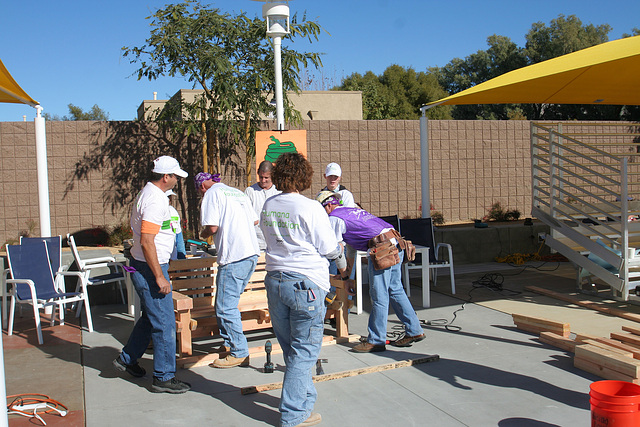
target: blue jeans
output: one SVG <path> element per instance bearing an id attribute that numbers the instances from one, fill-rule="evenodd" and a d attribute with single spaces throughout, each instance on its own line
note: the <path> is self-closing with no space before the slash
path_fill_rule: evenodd
<path id="1" fill-rule="evenodd" d="M 162 381 L 169 380 L 175 376 L 176 368 L 176 339 L 175 320 L 172 297 L 171 293 L 165 295 L 160 293 L 154 276 L 147 263 L 132 259 L 131 264 L 136 270 L 131 276 L 132 281 L 141 302 L 142 310 L 142 315 L 135 325 L 126 345 L 122 350 L 121 357 L 125 364 L 133 364 L 143 355 L 149 344 L 153 338 L 154 366 L 153 376 Z M 161 264 L 162 271 L 168 281 L 168 264 Z"/>
<path id="2" fill-rule="evenodd" d="M 254 255 L 242 260 L 219 266 L 216 279 L 216 298 L 215 305 L 216 313 L 220 334 L 224 340 L 224 345 L 231 348 L 230 352 L 231 356 L 241 358 L 249 356 L 248 344 L 246 338 L 243 333 L 243 328 L 241 320 L 241 314 L 238 308 L 240 297 L 244 290 L 256 267 L 258 256 Z"/>
<path id="3" fill-rule="evenodd" d="M 283 383 L 280 407 L 281 417 L 280 426 L 287 427 L 298 425 L 307 419 L 313 409 L 317 396 L 317 392 L 312 380 L 312 370 L 318 358 L 322 344 L 324 327 L 323 322 L 326 310 L 324 300 L 327 293 L 302 274 L 272 271 L 267 274 L 265 281 L 269 310 L 275 334 L 282 349 L 286 368 Z"/>
<path id="4" fill-rule="evenodd" d="M 375 270 L 371 259 L 368 260 L 369 286 L 372 307 L 368 323 L 368 342 L 375 345 L 382 345 L 386 343 L 387 321 L 390 304 L 399 319 L 404 325 L 406 334 L 412 336 L 419 335 L 423 333 L 419 320 L 406 294 L 401 281 L 403 253 L 401 250 L 399 263 L 384 270 Z"/>

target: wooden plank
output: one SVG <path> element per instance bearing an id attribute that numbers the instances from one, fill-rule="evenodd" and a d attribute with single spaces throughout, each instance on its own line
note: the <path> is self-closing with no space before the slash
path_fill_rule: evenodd
<path id="1" fill-rule="evenodd" d="M 521 314 L 513 313 L 512 316 L 513 320 L 523 323 L 539 324 L 551 327 L 562 327 L 565 323 L 552 320 L 540 317 L 526 316 Z"/>
<path id="2" fill-rule="evenodd" d="M 616 308 L 606 306 L 602 303 L 597 303 L 587 300 L 582 300 L 578 298 L 542 288 L 534 286 L 526 286 L 525 289 L 526 290 L 548 296 L 564 301 L 577 305 L 618 317 L 637 322 L 640 322 L 640 314 L 632 313 Z"/>
<path id="3" fill-rule="evenodd" d="M 212 269 L 201 269 L 199 270 L 178 271 L 169 273 L 171 281 L 184 282 L 198 278 L 205 278 L 211 281 L 215 280 L 216 271 Z"/>
<path id="4" fill-rule="evenodd" d="M 172 292 L 172 298 L 174 306 L 174 310 L 179 311 L 183 311 L 191 309 L 193 306 L 193 300 L 189 297 L 182 294 L 178 292 Z"/>
<path id="5" fill-rule="evenodd" d="M 599 337 L 595 340 L 607 344 L 612 347 L 618 348 L 622 350 L 630 352 L 633 354 L 633 358 L 640 360 L 640 348 L 629 345 L 624 343 L 617 340 L 610 339 L 610 338 Z"/>
<path id="6" fill-rule="evenodd" d="M 204 289 L 205 291 L 215 289 L 215 284 L 214 282 L 215 278 L 211 277 L 193 277 L 195 278 L 183 279 L 171 279 L 172 286 L 174 290 L 191 290 Z"/>
<path id="7" fill-rule="evenodd" d="M 548 319 L 537 317 L 526 316 L 514 313 L 512 316 L 514 323 L 518 328 L 532 332 L 552 332 L 565 337 L 568 338 L 570 334 L 570 325 L 567 323 L 559 322 Z"/>
<path id="8" fill-rule="evenodd" d="M 215 297 L 208 295 L 202 295 L 192 298 L 194 302 L 194 316 L 201 312 L 205 315 L 215 315 Z"/>
<path id="9" fill-rule="evenodd" d="M 191 258 L 179 260 L 171 260 L 169 266 L 169 272 L 182 271 L 186 270 L 201 269 L 209 269 L 217 267 L 216 257 L 204 257 L 200 258 Z"/>
<path id="10" fill-rule="evenodd" d="M 245 292 L 241 294 L 240 299 L 238 304 L 238 308 L 241 312 L 244 311 L 259 310 L 268 309 L 267 299 L 266 294 L 266 290 L 255 290 L 253 291 Z"/>
<path id="11" fill-rule="evenodd" d="M 256 269 L 253 274 L 251 278 L 250 283 L 263 282 L 266 277 L 267 271 L 265 270 L 260 270 Z"/>
<path id="12" fill-rule="evenodd" d="M 331 374 L 317 375 L 313 376 L 313 382 L 315 383 L 366 374 L 380 372 L 388 370 L 412 366 L 417 364 L 431 362 L 439 360 L 439 355 L 430 355 L 425 357 L 414 359 L 410 359 L 392 363 L 351 370 L 343 371 Z M 241 388 L 241 394 L 245 395 L 282 388 L 282 382 L 266 384 Z"/>
<path id="13" fill-rule="evenodd" d="M 180 356 L 188 356 L 192 354 L 192 338 L 190 326 L 190 317 L 188 311 L 184 311 L 179 314 L 179 318 L 177 322 L 176 331 L 178 343 L 178 351 Z"/>
<path id="14" fill-rule="evenodd" d="M 540 332 L 540 341 L 562 349 L 570 352 L 574 352 L 576 344 L 576 342 L 568 338 L 561 335 L 550 332 Z"/>
<path id="15" fill-rule="evenodd" d="M 593 345 L 597 347 L 602 348 L 606 350 L 611 351 L 625 357 L 633 358 L 633 352 L 626 351 L 599 341 L 593 340 L 587 340 L 583 343 Z"/>
<path id="16" fill-rule="evenodd" d="M 348 325 L 349 310 L 348 309 L 350 301 L 349 302 L 347 288 L 350 287 L 355 287 L 355 283 L 351 280 L 345 281 L 341 280 L 338 276 L 330 276 L 330 284 L 336 288 L 336 300 L 342 303 L 342 308 L 335 311 L 336 327 L 336 333 L 338 338 L 343 338 L 349 336 Z"/>
<path id="17" fill-rule="evenodd" d="M 633 378 L 638 378 L 640 373 L 640 362 L 632 358 L 620 355 L 612 351 L 586 344 L 576 346 L 575 351 L 575 356 L 592 362 L 603 367 L 607 368 Z"/>
<path id="18" fill-rule="evenodd" d="M 629 333 L 618 333 L 612 332 L 611 334 L 610 332 L 610 337 L 615 340 L 617 340 L 629 345 L 640 348 L 640 338 L 636 335 Z"/>
<path id="19" fill-rule="evenodd" d="M 213 298 L 215 290 L 210 288 L 207 289 L 203 288 L 198 289 L 193 289 L 189 290 L 181 289 L 174 291 L 194 298 L 194 305 L 200 305 L 195 302 L 205 297 Z"/>
<path id="20" fill-rule="evenodd" d="M 564 337 L 567 338 L 570 336 L 570 331 L 568 326 L 561 328 L 551 328 L 543 325 L 539 325 L 528 323 L 514 322 L 515 326 L 519 329 L 537 334 L 544 332 L 550 332 L 555 333 Z"/>
<path id="21" fill-rule="evenodd" d="M 622 326 L 622 330 L 629 333 L 640 336 L 640 328 L 631 327 L 627 326 Z"/>
<path id="22" fill-rule="evenodd" d="M 606 344 L 612 347 L 618 348 L 625 351 L 632 353 L 632 357 L 640 360 L 640 348 L 628 345 L 616 340 L 602 337 L 597 337 L 596 341 Z"/>
<path id="23" fill-rule="evenodd" d="M 575 333 L 575 339 L 576 343 L 582 343 L 586 340 L 597 340 L 599 337 L 592 335 L 577 333 Z"/>
<path id="24" fill-rule="evenodd" d="M 604 379 L 616 380 L 620 380 L 629 382 L 637 384 L 640 384 L 640 379 L 635 378 L 628 376 L 616 371 L 592 362 L 592 361 L 581 358 L 577 356 L 574 359 L 574 367 L 599 376 Z"/>

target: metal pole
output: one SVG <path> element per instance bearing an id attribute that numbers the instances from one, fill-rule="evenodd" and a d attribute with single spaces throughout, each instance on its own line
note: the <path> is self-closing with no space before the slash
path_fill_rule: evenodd
<path id="1" fill-rule="evenodd" d="M 46 144 L 45 119 L 41 116 L 42 106 L 36 105 L 36 117 L 34 121 L 35 125 L 36 150 L 37 170 L 39 204 L 40 226 L 40 237 L 51 237 L 51 226 L 49 196 L 48 172 Z"/>
<path id="2" fill-rule="evenodd" d="M 277 130 L 284 130 L 284 119 L 283 96 L 282 74 L 281 55 L 281 37 L 277 36 L 273 37 L 274 53 L 275 81 L 275 92 L 276 108 Z"/>
<path id="3" fill-rule="evenodd" d="M 426 116 L 426 106 L 421 108 L 422 113 L 420 120 L 420 142 L 421 164 L 421 182 L 422 218 L 430 218 L 430 190 L 429 167 L 429 157 L 428 134 L 428 120 Z"/>
<path id="4" fill-rule="evenodd" d="M 620 193 L 621 197 L 621 227 L 622 249 L 622 258 L 624 262 L 622 271 L 623 287 L 621 291 L 621 296 L 624 301 L 628 301 L 629 297 L 629 260 L 631 257 L 629 253 L 629 235 L 628 218 L 629 214 L 628 191 L 628 157 L 623 157 L 621 160 L 621 176 L 620 183 L 621 189 Z"/>
<path id="5" fill-rule="evenodd" d="M 0 401 L 4 402 L 5 408 L 2 415 L 0 415 L 0 427 L 8 427 L 8 416 L 6 404 L 7 400 L 6 395 L 6 382 L 5 369 L 3 349 L 3 339 L 4 338 L 0 337 Z"/>

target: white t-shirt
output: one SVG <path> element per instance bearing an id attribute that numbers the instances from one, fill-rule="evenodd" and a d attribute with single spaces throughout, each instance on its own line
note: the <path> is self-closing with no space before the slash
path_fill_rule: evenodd
<path id="1" fill-rule="evenodd" d="M 219 265 L 224 265 L 244 259 L 250 256 L 259 254 L 259 249 L 256 234 L 254 230 L 254 224 L 258 219 L 249 199 L 242 191 L 217 182 L 209 188 L 204 195 L 202 203 L 201 222 L 203 226 L 218 226 L 218 231 L 213 235 L 217 251 L 217 261 Z"/>
<path id="2" fill-rule="evenodd" d="M 259 216 L 262 210 L 262 208 L 266 200 L 270 197 L 282 193 L 273 185 L 268 189 L 262 189 L 257 182 L 245 189 L 245 193 L 251 201 L 254 210 L 257 216 Z M 262 251 L 266 248 L 266 243 L 263 234 L 258 224 L 255 228 L 259 246 Z"/>
<path id="3" fill-rule="evenodd" d="M 154 240 L 157 254 L 158 262 L 162 264 L 168 263 L 175 243 L 175 235 L 171 227 L 171 216 L 169 208 L 169 200 L 163 191 L 158 187 L 149 181 L 136 197 L 131 216 L 130 223 L 133 233 L 133 245 L 131 249 L 131 255 L 138 261 L 146 262 L 140 243 L 142 221 L 160 225 L 160 230 Z"/>
<path id="4" fill-rule="evenodd" d="M 336 190 L 330 190 L 325 186 L 322 190 L 333 191 L 341 195 L 341 206 L 346 207 L 358 208 L 355 202 L 354 196 L 349 190 L 345 189 L 340 189 L 341 185 L 339 185 Z"/>
<path id="5" fill-rule="evenodd" d="M 182 232 L 182 231 L 180 223 L 180 217 L 178 212 L 174 206 L 170 205 L 169 204 L 170 218 L 170 225 L 173 232 L 176 235 Z"/>
<path id="6" fill-rule="evenodd" d="M 171 257 L 172 260 L 178 259 L 177 254 L 177 244 L 175 241 L 175 236 L 182 232 L 180 224 L 180 219 L 178 211 L 171 205 L 169 205 L 170 215 L 171 215 L 170 224 L 172 230 L 174 234 L 174 245 Z"/>
<path id="7" fill-rule="evenodd" d="M 266 270 L 301 273 L 306 276 L 324 290 L 329 291 L 330 287 L 329 278 L 329 263 L 325 255 L 335 250 L 338 244 L 329 222 L 329 218 L 321 204 L 300 194 L 294 193 L 282 193 L 268 199 L 265 203 L 261 214 L 260 223 L 267 245 L 266 254 Z"/>
<path id="8" fill-rule="evenodd" d="M 349 190 L 346 189 L 342 190 L 336 191 L 341 194 L 341 198 L 342 204 L 340 205 L 344 207 L 348 207 L 357 208 L 358 207 L 355 202 L 353 194 L 349 191 Z"/>

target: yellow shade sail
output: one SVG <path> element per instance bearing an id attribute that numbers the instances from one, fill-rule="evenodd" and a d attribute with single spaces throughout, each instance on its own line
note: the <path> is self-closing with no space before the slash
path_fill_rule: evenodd
<path id="1" fill-rule="evenodd" d="M 13 78 L 0 59 L 0 102 L 5 103 L 21 103 L 33 106 L 40 104 L 31 98 L 19 85 Z"/>
<path id="2" fill-rule="evenodd" d="M 427 108 L 440 105 L 527 103 L 546 104 L 597 104 L 620 105 L 640 105 L 640 35 L 601 44 L 506 73 L 502 75 L 440 100 L 427 104 Z"/>

